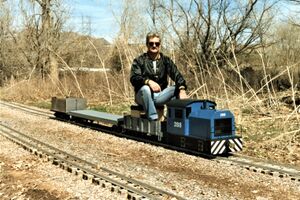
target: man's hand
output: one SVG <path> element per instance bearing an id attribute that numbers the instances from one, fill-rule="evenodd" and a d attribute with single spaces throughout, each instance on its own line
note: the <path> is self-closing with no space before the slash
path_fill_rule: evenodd
<path id="1" fill-rule="evenodd" d="M 161 90 L 161 88 L 159 84 L 154 81 L 150 80 L 149 80 L 148 84 L 150 88 L 151 88 L 153 92 L 160 92 Z"/>
<path id="2" fill-rule="evenodd" d="M 180 90 L 179 93 L 179 99 L 187 99 L 188 97 L 185 90 Z"/>

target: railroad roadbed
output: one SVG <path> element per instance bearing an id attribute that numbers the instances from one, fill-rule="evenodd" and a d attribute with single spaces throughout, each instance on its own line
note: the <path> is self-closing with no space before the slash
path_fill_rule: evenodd
<path id="1" fill-rule="evenodd" d="M 131 178 L 157 187 L 188 199 L 297 199 L 300 195 L 300 183 L 287 178 L 282 178 L 252 171 L 242 167 L 228 164 L 215 160 L 210 160 L 169 150 L 159 147 L 114 136 L 54 120 L 49 119 L 44 116 L 37 116 L 0 104 L 1 109 L 0 122 L 3 124 L 59 149 L 94 163 L 98 163 L 99 167 L 103 167 L 119 173 Z M 76 199 L 125 199 L 121 195 L 94 184 L 62 169 L 64 165 L 58 164 L 61 168 L 50 164 L 43 159 L 33 155 L 11 142 L 0 136 L 0 199 L 20 198 L 41 199 Z"/>

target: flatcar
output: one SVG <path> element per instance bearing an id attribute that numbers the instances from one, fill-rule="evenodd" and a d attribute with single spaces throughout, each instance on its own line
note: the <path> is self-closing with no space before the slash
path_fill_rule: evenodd
<path id="1" fill-rule="evenodd" d="M 56 117 L 62 119 L 88 123 L 98 123 L 108 125 L 112 125 L 121 129 L 123 133 L 130 132 L 134 132 L 144 137 L 147 136 L 156 138 L 159 142 L 213 156 L 232 153 L 233 152 L 242 151 L 243 144 L 242 137 L 236 134 L 234 115 L 228 110 L 217 110 L 215 102 L 208 100 L 185 99 L 183 100 L 175 99 L 166 104 L 167 110 L 166 119 L 162 121 L 151 121 L 147 119 L 143 113 L 143 107 L 136 105 L 132 105 L 130 114 L 118 115 L 87 109 L 87 101 L 83 98 L 60 98 L 52 97 L 51 111 L 54 111 Z"/>

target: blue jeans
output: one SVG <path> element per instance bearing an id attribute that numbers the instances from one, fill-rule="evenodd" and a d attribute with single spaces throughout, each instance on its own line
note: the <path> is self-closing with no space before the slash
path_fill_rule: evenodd
<path id="1" fill-rule="evenodd" d="M 144 110 L 146 113 L 148 119 L 153 120 L 157 120 L 158 118 L 157 112 L 155 106 L 162 106 L 172 99 L 175 95 L 175 86 L 171 86 L 166 88 L 162 91 L 157 93 L 153 93 L 148 85 L 143 85 L 140 89 L 136 94 L 135 96 L 135 100 L 137 104 L 142 105 Z"/>

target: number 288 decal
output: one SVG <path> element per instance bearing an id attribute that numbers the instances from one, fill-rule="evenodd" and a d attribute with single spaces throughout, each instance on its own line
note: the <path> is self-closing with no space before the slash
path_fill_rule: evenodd
<path id="1" fill-rule="evenodd" d="M 174 127 L 177 128 L 182 128 L 182 123 L 180 122 L 174 122 Z"/>

